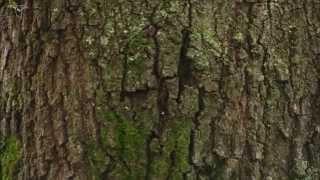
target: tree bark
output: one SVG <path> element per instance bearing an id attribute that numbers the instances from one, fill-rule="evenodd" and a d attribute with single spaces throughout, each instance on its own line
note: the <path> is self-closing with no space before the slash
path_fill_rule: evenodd
<path id="1" fill-rule="evenodd" d="M 122 1 L 110 0 L 77 1 L 69 0 L 1 0 L 0 6 L 0 178 L 5 179 L 53 179 L 99 180 L 110 179 L 152 179 L 273 180 L 301 179 L 315 180 L 320 178 L 320 15 L 320 3 L 316 0 L 301 1 L 291 0 L 205 0 Z"/>

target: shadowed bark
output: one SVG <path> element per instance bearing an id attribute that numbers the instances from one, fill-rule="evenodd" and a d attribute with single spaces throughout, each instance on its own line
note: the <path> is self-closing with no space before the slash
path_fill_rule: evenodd
<path id="1" fill-rule="evenodd" d="M 293 179 L 314 180 L 320 178 L 320 73 L 320 3 L 316 0 L 301 1 L 293 0 L 209 0 L 205 1 L 185 0 L 138 0 L 134 1 L 102 0 L 84 1 L 62 0 L 0 0 L 0 178 L 5 179 L 89 179 L 161 179 L 264 180 L 282 180 Z"/>

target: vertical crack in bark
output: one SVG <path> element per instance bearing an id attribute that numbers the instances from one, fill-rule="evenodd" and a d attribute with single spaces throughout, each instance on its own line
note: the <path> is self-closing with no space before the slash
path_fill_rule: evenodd
<path id="1" fill-rule="evenodd" d="M 154 6 L 152 12 L 148 18 L 150 24 L 148 28 L 151 28 L 151 38 L 153 42 L 154 46 L 153 64 L 152 69 L 153 74 L 157 82 L 157 105 L 158 117 L 157 121 L 147 137 L 146 144 L 146 164 L 145 175 L 144 180 L 149 180 L 150 179 L 153 161 L 153 152 L 151 146 L 153 139 L 157 138 L 162 135 L 162 130 L 165 126 L 166 116 L 168 116 L 168 99 L 169 95 L 165 84 L 165 80 L 162 76 L 160 69 L 160 57 L 161 49 L 158 37 L 158 33 L 160 28 L 154 19 L 155 14 L 157 11 L 158 6 Z"/>
<path id="2" fill-rule="evenodd" d="M 10 39 L 8 34 L 5 34 L 3 35 L 8 37 L 4 38 L 8 42 L 4 43 L 7 45 L 4 47 L 4 51 L 2 56 L 1 57 L 0 75 L 0 79 L 4 78 L 3 77 L 3 75 L 5 68 L 6 68 L 8 59 L 12 50 L 12 43 Z M 0 24 L 1 25 L 7 26 L 4 24 Z M 6 27 L 5 28 L 8 30 Z M 1 22 L 1 18 L 0 20 Z M 1 39 L 1 35 L 0 37 Z"/>
<path id="3" fill-rule="evenodd" d="M 241 36 L 239 39 L 237 39 L 233 36 L 235 36 L 239 35 L 234 33 L 242 33 L 240 32 L 236 32 L 237 30 L 237 26 L 236 28 L 234 24 L 233 23 L 229 29 L 229 38 L 230 44 L 232 48 L 233 52 L 233 56 L 232 54 L 233 59 L 238 66 L 241 64 L 240 53 L 242 44 L 241 40 Z M 239 19 L 241 16 L 241 1 L 237 0 L 236 0 L 234 4 L 233 11 L 233 19 L 235 24 L 240 24 Z"/>
<path id="4" fill-rule="evenodd" d="M 205 88 L 203 87 L 198 87 L 198 110 L 192 120 L 193 125 L 190 131 L 190 140 L 188 150 L 188 162 L 194 170 L 196 174 L 199 174 L 199 168 L 197 164 L 194 161 L 196 134 L 202 131 L 199 129 L 202 112 L 205 110 L 204 95 L 205 97 Z M 185 179 L 187 179 L 187 175 L 193 171 L 190 170 L 186 172 L 184 172 Z"/>
<path id="5" fill-rule="evenodd" d="M 128 57 L 129 45 L 130 47 L 129 43 L 131 42 L 128 42 L 125 47 L 124 50 L 123 68 L 122 73 L 121 85 L 120 100 L 122 103 L 125 99 L 126 87 L 128 71 L 129 70 L 128 67 Z"/>
<path id="6" fill-rule="evenodd" d="M 184 86 L 192 83 L 192 59 L 188 56 L 188 52 L 191 44 L 191 31 L 193 19 L 193 15 L 192 10 L 193 12 L 193 7 L 191 1 L 192 0 L 187 0 L 186 4 L 187 4 L 188 15 L 187 13 L 188 20 L 188 26 L 183 28 L 181 32 L 182 34 L 182 38 L 181 42 L 180 53 L 177 70 L 178 76 L 178 91 L 177 100 L 176 100 L 178 104 L 181 103 L 181 96 L 184 90 Z"/>
<path id="7" fill-rule="evenodd" d="M 190 37 L 191 33 L 189 29 L 183 29 L 182 32 L 182 41 L 181 45 L 179 62 L 178 67 L 178 79 L 179 77 L 178 86 L 178 93 L 177 102 L 178 104 L 181 103 L 181 96 L 184 90 L 184 86 L 189 83 L 190 83 L 192 76 L 192 69 L 191 58 L 186 54 L 188 54 L 188 50 L 190 46 Z"/>
<path id="8" fill-rule="evenodd" d="M 145 175 L 144 179 L 146 180 L 150 180 L 150 178 L 152 174 L 151 170 L 152 170 L 153 155 L 154 155 L 151 148 L 151 144 L 153 140 L 153 139 L 158 138 L 158 137 L 154 131 L 152 130 L 150 134 L 148 136 L 146 142 L 146 150 L 145 148 L 146 154 L 146 168 Z"/>
<path id="9" fill-rule="evenodd" d="M 176 165 L 176 145 L 174 149 L 174 150 L 170 152 L 170 156 L 169 154 L 170 159 L 169 159 L 170 161 L 168 169 L 168 174 L 166 178 L 166 180 L 169 180 L 173 177 L 174 169 Z"/>

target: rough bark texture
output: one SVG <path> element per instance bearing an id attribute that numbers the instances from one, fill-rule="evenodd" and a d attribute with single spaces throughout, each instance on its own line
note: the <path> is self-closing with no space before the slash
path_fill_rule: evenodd
<path id="1" fill-rule="evenodd" d="M 0 0 L 0 177 L 5 180 L 62 179 L 88 180 L 113 179 L 153 179 L 272 180 L 302 179 L 315 180 L 320 178 L 320 13 L 320 2 L 316 0 L 125 0 L 94 0 L 86 1 L 64 0 Z"/>

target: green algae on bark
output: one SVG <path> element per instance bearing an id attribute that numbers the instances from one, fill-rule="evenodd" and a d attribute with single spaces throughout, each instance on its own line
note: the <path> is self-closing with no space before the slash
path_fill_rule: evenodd
<path id="1" fill-rule="evenodd" d="M 15 175 L 17 175 L 17 172 L 19 168 L 19 163 L 21 159 L 22 153 L 21 149 L 21 145 L 19 141 L 16 137 L 12 136 L 7 138 L 0 141 L 0 175 L 1 179 L 6 180 L 14 180 Z"/>

